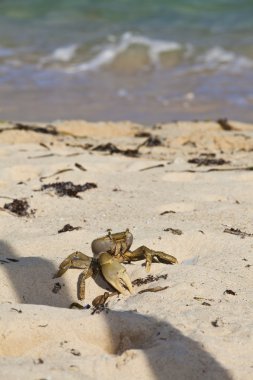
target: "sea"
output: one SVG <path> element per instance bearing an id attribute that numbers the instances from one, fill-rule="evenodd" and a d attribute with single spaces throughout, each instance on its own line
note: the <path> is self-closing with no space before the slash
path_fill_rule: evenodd
<path id="1" fill-rule="evenodd" d="M 215 120 L 219 118 L 227 118 L 249 122 L 253 122 L 253 0 L 247 0 L 65 0 L 0 0 L 0 119 L 47 122 L 64 119 L 83 119 L 93 121 L 115 121 L 128 120 L 149 125 L 177 120 Z"/>

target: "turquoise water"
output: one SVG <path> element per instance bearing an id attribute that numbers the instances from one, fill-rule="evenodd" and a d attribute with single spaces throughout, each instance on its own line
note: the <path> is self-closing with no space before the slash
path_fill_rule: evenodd
<path id="1" fill-rule="evenodd" d="M 179 119 L 189 119 L 227 117 L 249 121 L 253 120 L 253 0 L 210 0 L 206 2 L 202 0 L 153 1 L 149 0 L 136 1 L 130 0 L 70 0 L 57 0 L 53 2 L 48 0 L 1 0 L 0 5 L 0 118 L 31 120 L 49 120 L 63 118 L 83 118 L 91 120 L 118 120 L 127 119 L 149 123 Z"/>

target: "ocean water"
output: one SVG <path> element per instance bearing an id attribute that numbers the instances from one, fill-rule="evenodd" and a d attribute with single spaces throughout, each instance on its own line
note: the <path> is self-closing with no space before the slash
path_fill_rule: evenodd
<path id="1" fill-rule="evenodd" d="M 57 119 L 118 120 L 130 120 L 138 122 L 149 123 L 189 119 L 214 119 L 225 117 L 253 122 L 253 0 L 247 0 L 155 0 L 56 0 L 0 0 L 0 119 L 35 121 L 48 121 Z"/>

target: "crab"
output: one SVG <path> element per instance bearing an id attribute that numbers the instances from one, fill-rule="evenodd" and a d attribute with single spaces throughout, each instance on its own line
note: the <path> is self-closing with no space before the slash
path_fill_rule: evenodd
<path id="1" fill-rule="evenodd" d="M 101 272 L 106 281 L 115 289 L 120 293 L 124 295 L 129 295 L 128 291 L 133 295 L 133 290 L 131 281 L 127 273 L 125 267 L 120 263 L 128 263 L 139 260 L 144 259 L 146 260 L 146 271 L 149 273 L 152 261 L 157 261 L 168 264 L 177 264 L 177 259 L 173 256 L 160 251 L 155 251 L 145 246 L 141 246 L 133 251 L 129 251 L 133 241 L 133 234 L 127 229 L 123 232 L 113 233 L 109 230 L 108 234 L 94 240 L 91 245 L 92 251 L 95 257 L 90 257 L 79 251 L 73 252 L 60 264 L 59 269 L 53 278 L 57 278 L 61 276 L 70 268 L 78 268 L 83 269 L 79 277 L 78 294 L 78 299 L 82 301 L 85 297 L 85 280 L 90 277 L 95 275 L 99 272 Z"/>

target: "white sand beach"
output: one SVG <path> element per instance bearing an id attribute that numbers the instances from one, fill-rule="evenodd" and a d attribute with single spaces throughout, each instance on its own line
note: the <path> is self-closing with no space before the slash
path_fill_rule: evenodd
<path id="1" fill-rule="evenodd" d="M 178 122 L 148 127 L 127 122 L 117 123 L 90 123 L 83 121 L 58 121 L 50 125 L 4 122 L 0 124 L 0 335 L 0 377 L 7 380 L 114 379 L 142 379 L 159 380 L 174 379 L 250 380 L 253 376 L 253 284 L 252 280 L 253 260 L 253 125 L 224 120 L 220 122 Z M 178 264 L 153 263 L 150 271 L 154 281 L 134 287 L 134 295 L 110 297 L 104 310 L 98 312 L 91 306 L 93 298 L 113 288 L 100 276 L 86 280 L 86 298 L 81 303 L 86 309 L 69 309 L 71 302 L 78 302 L 77 287 L 80 269 L 69 269 L 62 277 L 53 279 L 60 263 L 72 252 L 79 251 L 92 256 L 91 243 L 95 238 L 105 235 L 108 229 L 117 232 L 130 229 L 134 236 L 133 249 L 143 245 L 155 250 L 167 252 L 178 259 Z M 95 184 L 94 188 L 78 193 L 78 197 L 58 196 L 53 188 L 42 190 L 43 185 L 69 181 L 76 185 Z M 124 265 L 132 281 L 147 277 L 143 260 Z M 8 206 L 15 199 L 27 201 L 27 215 L 19 216 Z M 138 292 L 157 286 L 167 288 L 158 292 Z M 78 229 L 61 233 L 57 232 L 68 224 Z"/>

